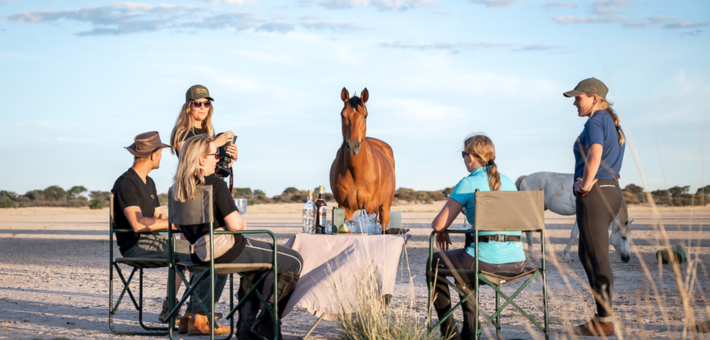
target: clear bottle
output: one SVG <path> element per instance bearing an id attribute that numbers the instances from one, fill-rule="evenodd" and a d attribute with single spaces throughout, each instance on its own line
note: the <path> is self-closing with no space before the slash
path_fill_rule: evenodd
<path id="1" fill-rule="evenodd" d="M 308 194 L 308 201 L 304 204 L 303 209 L 302 223 L 303 225 L 303 232 L 309 234 L 313 234 L 315 231 L 315 206 L 312 200 L 313 195 L 313 191 L 309 189 Z"/>
<path id="2" fill-rule="evenodd" d="M 324 186 L 319 186 L 319 192 L 318 197 L 314 203 L 316 211 L 315 212 L 315 225 L 316 233 L 321 234 L 326 234 L 325 230 L 327 218 L 327 204 L 325 200 L 325 195 Z"/>

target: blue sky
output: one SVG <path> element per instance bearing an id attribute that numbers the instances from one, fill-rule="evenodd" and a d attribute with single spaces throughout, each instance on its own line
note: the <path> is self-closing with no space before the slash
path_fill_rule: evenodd
<path id="1" fill-rule="evenodd" d="M 351 94 L 369 88 L 368 135 L 382 139 L 394 148 L 398 186 L 430 191 L 455 185 L 467 173 L 459 155 L 465 136 L 482 131 L 495 141 L 500 172 L 512 178 L 540 171 L 573 172 L 572 144 L 587 119 L 577 117 L 571 101 L 560 94 L 592 75 L 606 82 L 630 140 L 622 172 L 622 184 L 642 184 L 641 170 L 651 190 L 689 184 L 692 191 L 710 181 L 710 32 L 710 2 L 703 0 L 608 0 L 580 1 L 480 0 L 295 0 L 291 1 L 203 0 L 160 2 L 38 1 L 0 0 L 0 90 L 4 95 L 0 135 L 0 189 L 21 193 L 54 185 L 83 185 L 92 190 L 110 190 L 114 180 L 132 164 L 132 156 L 124 149 L 138 133 L 157 129 L 167 142 L 189 86 L 202 83 L 216 100 L 213 121 L 216 131 L 233 130 L 239 137 L 240 158 L 236 166 L 235 186 L 257 188 L 273 196 L 289 186 L 306 189 L 328 184 L 329 169 L 342 140 L 340 125 L 340 90 L 346 86 Z M 165 150 L 161 168 L 151 173 L 160 192 L 168 192 L 177 163 L 177 158 Z"/>

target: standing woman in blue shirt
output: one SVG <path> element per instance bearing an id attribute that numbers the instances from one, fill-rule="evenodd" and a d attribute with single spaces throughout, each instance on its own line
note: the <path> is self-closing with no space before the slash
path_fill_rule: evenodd
<path id="1" fill-rule="evenodd" d="M 516 186 L 508 177 L 499 173 L 495 161 L 495 149 L 491 139 L 483 135 L 475 135 L 465 140 L 462 155 L 464 164 L 470 173 L 457 184 L 443 208 L 432 222 L 432 228 L 438 231 L 446 230 L 465 207 L 468 221 L 475 221 L 475 191 L 517 191 Z M 524 270 L 525 256 L 520 239 L 521 231 L 510 231 L 506 232 L 479 232 L 479 270 L 503 274 L 519 274 Z M 436 236 L 436 243 L 440 251 L 433 254 L 432 260 L 436 268 L 443 269 L 475 270 L 475 249 L 473 244 L 465 249 L 448 250 L 451 243 L 448 234 L 443 233 Z M 463 306 L 464 320 L 462 332 L 458 331 L 453 317 L 449 317 L 441 325 L 441 334 L 455 340 L 473 338 L 475 333 L 474 320 L 475 306 L 467 301 Z M 434 306 L 440 319 L 451 309 L 450 294 L 448 284 L 437 280 Z M 497 234 L 505 234 L 507 240 L 502 242 L 491 240 Z M 461 282 L 457 279 L 456 284 L 459 288 L 473 286 L 468 282 Z M 427 271 L 430 266 L 427 261 Z"/>
<path id="2" fill-rule="evenodd" d="M 588 118 L 583 130 L 575 142 L 573 150 L 575 158 L 574 191 L 576 198 L 576 218 L 579 229 L 579 257 L 587 275 L 590 286 L 594 292 L 597 308 L 597 315 L 589 321 L 576 327 L 574 332 L 579 335 L 592 336 L 608 336 L 614 334 L 612 312 L 613 278 L 609 256 L 609 242 L 608 227 L 621 208 L 623 200 L 623 196 L 618 180 L 625 148 L 625 138 L 617 116 L 605 98 L 608 92 L 606 85 L 598 79 L 589 78 L 581 81 L 573 90 L 564 93 L 564 97 L 574 97 L 578 115 Z"/>

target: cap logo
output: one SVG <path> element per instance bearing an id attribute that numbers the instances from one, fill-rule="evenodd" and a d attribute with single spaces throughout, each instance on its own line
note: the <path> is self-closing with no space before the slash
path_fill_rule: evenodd
<path id="1" fill-rule="evenodd" d="M 599 92 L 598 91 L 597 87 L 593 87 L 593 92 L 595 93 Z"/>
<path id="2" fill-rule="evenodd" d="M 206 94 L 209 92 L 204 88 L 197 88 L 196 91 L 197 94 Z"/>

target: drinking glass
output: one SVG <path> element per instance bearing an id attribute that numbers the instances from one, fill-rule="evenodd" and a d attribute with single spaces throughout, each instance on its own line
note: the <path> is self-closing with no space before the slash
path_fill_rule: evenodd
<path id="1" fill-rule="evenodd" d="M 345 226 L 347 230 L 346 233 L 349 231 L 350 232 L 354 232 L 354 225 L 355 225 L 354 221 L 346 220 L 345 221 Z"/>
<path id="2" fill-rule="evenodd" d="M 325 234 L 333 234 L 333 222 L 331 220 L 327 220 L 326 222 L 325 229 Z"/>
<path id="3" fill-rule="evenodd" d="M 247 212 L 247 199 L 245 198 L 235 198 L 234 201 L 237 208 L 240 214 L 241 215 L 245 215 Z"/>

